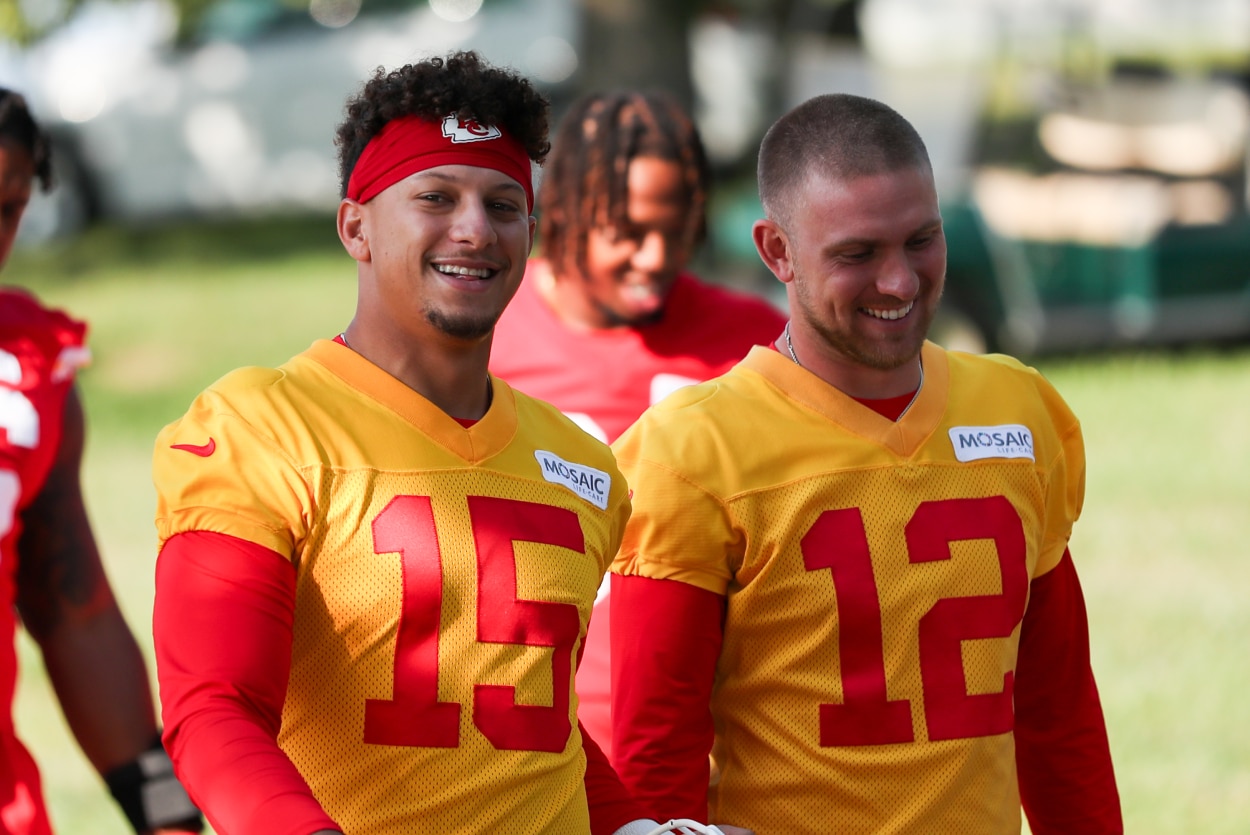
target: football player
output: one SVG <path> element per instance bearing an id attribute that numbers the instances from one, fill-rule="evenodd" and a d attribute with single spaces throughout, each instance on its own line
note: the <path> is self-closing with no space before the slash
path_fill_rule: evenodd
<path id="1" fill-rule="evenodd" d="M 727 372 L 754 345 L 768 344 L 779 335 L 786 319 L 772 304 L 760 298 L 703 281 L 686 268 L 705 235 L 709 174 L 702 141 L 692 120 L 671 96 L 658 92 L 620 91 L 587 95 L 572 105 L 558 129 L 539 193 L 539 241 L 544 256 L 530 259 L 522 286 L 497 326 L 491 371 L 527 393 L 553 403 L 594 436 L 611 443 L 648 407 L 680 387 Z M 610 755 L 609 588 L 605 585 L 597 602 L 577 680 L 580 720 Z"/>
<path id="2" fill-rule="evenodd" d="M 88 359 L 85 324 L 45 306 L 23 288 L 0 286 L 0 599 L 0 699 L 9 718 L 0 725 L 0 830 L 13 835 L 44 835 L 52 831 L 35 762 L 17 737 L 11 716 L 18 666 L 14 641 L 18 616 L 38 647 L 70 731 L 138 833 L 199 832 L 203 821 L 174 776 L 159 736 L 144 659 L 111 591 L 85 508 L 79 476 L 84 442 L 84 412 L 75 384 L 75 373 Z M 35 183 L 46 190 L 52 187 L 50 145 L 20 94 L 0 87 L 0 267 L 7 260 Z"/>
<path id="3" fill-rule="evenodd" d="M 630 508 L 627 488 L 608 449 L 559 412 L 488 373 L 494 326 L 521 282 L 534 234 L 532 168 L 547 154 L 547 101 L 528 81 L 466 52 L 378 72 L 352 100 L 337 134 L 344 195 L 336 215 L 339 238 L 357 266 L 358 299 L 354 317 L 339 336 L 318 341 L 278 369 L 242 368 L 210 387 L 157 438 L 154 463 L 160 535 L 154 628 L 167 740 L 176 768 L 216 828 L 232 835 L 310 835 L 314 833 L 508 832 L 517 835 L 646 835 L 657 823 L 638 814 L 605 758 L 578 727 L 572 679 L 597 588 L 617 548 Z"/>
<path id="4" fill-rule="evenodd" d="M 633 492 L 634 512 L 612 571 L 613 758 L 627 786 L 657 814 L 731 822 L 764 835 L 843 833 L 1019 833 L 1022 806 L 1034 835 L 1121 832 L 1121 815 L 1103 717 L 1091 667 L 1085 610 L 1068 539 L 1082 506 L 1085 460 L 1079 423 L 1056 390 L 1036 371 L 1008 357 L 950 353 L 925 339 L 943 289 L 946 249 L 933 173 L 922 139 L 902 116 L 874 99 L 826 94 L 805 102 L 774 123 L 761 144 L 757 172 L 765 217 L 754 224 L 754 242 L 763 261 L 785 286 L 792 315 L 781 337 L 715 380 L 683 390 L 650 410 L 613 445 Z M 717 778 L 709 791 L 709 746 Z"/>

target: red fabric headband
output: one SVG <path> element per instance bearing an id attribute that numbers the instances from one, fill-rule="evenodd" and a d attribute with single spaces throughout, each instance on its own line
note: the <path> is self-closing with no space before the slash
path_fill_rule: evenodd
<path id="1" fill-rule="evenodd" d="M 460 164 L 494 169 L 516 180 L 525 189 L 528 211 L 533 212 L 534 198 L 530 160 L 521 144 L 498 128 L 452 114 L 439 121 L 429 121 L 416 116 L 406 116 L 389 121 L 363 150 L 349 179 L 347 196 L 363 204 L 388 187 L 415 173 L 441 165 Z"/>

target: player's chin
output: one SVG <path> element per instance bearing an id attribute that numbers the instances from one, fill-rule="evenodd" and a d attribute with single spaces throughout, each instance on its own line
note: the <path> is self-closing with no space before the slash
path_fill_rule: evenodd
<path id="1" fill-rule="evenodd" d="M 615 312 L 617 318 L 624 324 L 635 325 L 652 323 L 662 316 L 667 296 L 658 288 L 649 286 L 644 289 L 626 288 L 619 296 Z"/>
<path id="2" fill-rule="evenodd" d="M 439 310 L 429 310 L 426 315 L 428 321 L 443 333 L 454 338 L 469 341 L 477 341 L 491 334 L 499 317 L 499 312 L 476 311 L 465 313 L 456 313 Z"/>

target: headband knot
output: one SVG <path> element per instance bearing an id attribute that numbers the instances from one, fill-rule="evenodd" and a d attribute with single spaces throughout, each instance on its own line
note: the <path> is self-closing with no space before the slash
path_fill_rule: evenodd
<path id="1" fill-rule="evenodd" d="M 391 120 L 366 145 L 354 167 L 348 183 L 346 196 L 363 204 L 388 187 L 413 174 L 442 165 L 460 164 L 487 168 L 498 171 L 517 181 L 525 189 L 528 212 L 533 212 L 534 198 L 530 158 L 519 142 L 496 126 L 483 124 L 472 118 L 463 118 L 453 113 L 436 122 L 412 115 Z"/>

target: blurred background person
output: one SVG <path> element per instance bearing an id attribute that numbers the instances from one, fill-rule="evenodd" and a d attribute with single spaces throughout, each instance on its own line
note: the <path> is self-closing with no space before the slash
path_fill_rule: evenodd
<path id="1" fill-rule="evenodd" d="M 4 632 L 0 662 L 0 697 L 6 708 L 0 735 L 0 829 L 14 835 L 39 835 L 52 832 L 35 762 L 15 734 L 12 711 L 18 664 L 14 643 L 18 616 L 37 644 L 69 728 L 95 770 L 99 772 L 138 833 L 199 832 L 202 818 L 176 780 L 160 740 L 144 659 L 135 638 L 125 622 L 104 571 L 81 493 L 80 469 L 84 443 L 84 413 L 74 382 L 75 371 L 88 360 L 84 324 L 59 311 L 45 308 L 33 295 L 17 287 L 0 286 L 0 597 L 0 627 Z M 21 95 L 0 87 L 0 267 L 7 260 L 35 181 L 46 191 L 52 186 L 49 145 Z"/>
<path id="2" fill-rule="evenodd" d="M 672 95 L 661 92 L 619 91 L 586 95 L 573 104 L 560 123 L 538 195 L 540 257 L 531 258 L 521 288 L 497 325 L 490 369 L 518 389 L 554 404 L 592 435 L 611 443 L 649 406 L 675 390 L 726 372 L 755 345 L 768 344 L 780 334 L 786 319 L 764 299 L 703 281 L 686 268 L 706 234 L 710 178 L 703 144 L 693 121 Z M 577 679 L 579 718 L 610 756 L 608 606 L 606 585 L 600 592 Z"/>

